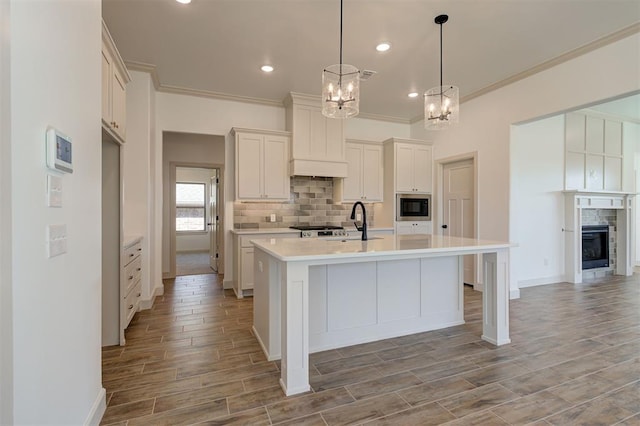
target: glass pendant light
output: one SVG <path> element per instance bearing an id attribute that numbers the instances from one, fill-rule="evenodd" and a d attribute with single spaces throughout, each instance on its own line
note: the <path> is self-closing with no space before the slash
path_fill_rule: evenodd
<path id="1" fill-rule="evenodd" d="M 340 63 L 326 67 L 323 71 L 322 82 L 322 114 L 329 118 L 333 118 L 342 119 L 355 116 L 359 113 L 359 83 L 360 71 L 355 67 L 351 65 L 343 64 L 342 46 L 343 20 L 343 0 L 340 0 Z"/>
<path id="2" fill-rule="evenodd" d="M 424 119 L 425 129 L 430 130 L 436 130 L 446 128 L 453 124 L 459 123 L 459 89 L 455 86 L 443 84 L 442 43 L 442 25 L 448 21 L 448 15 L 439 15 L 433 21 L 440 26 L 440 86 L 434 87 L 425 92 L 424 97 L 425 101 L 424 108 Z"/>

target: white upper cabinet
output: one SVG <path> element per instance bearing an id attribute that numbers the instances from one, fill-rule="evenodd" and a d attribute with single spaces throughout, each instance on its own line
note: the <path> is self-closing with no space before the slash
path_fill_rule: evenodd
<path id="1" fill-rule="evenodd" d="M 565 190 L 617 191 L 630 190 L 630 185 L 625 183 L 631 180 L 629 176 L 624 176 L 632 172 L 632 154 L 629 150 L 629 143 L 623 143 L 623 122 L 577 112 L 565 115 Z"/>
<path id="2" fill-rule="evenodd" d="M 383 151 L 381 143 L 376 143 L 361 141 L 348 141 L 345 148 L 346 154 L 348 178 L 335 180 L 336 196 L 339 201 L 348 201 L 379 202 L 383 201 Z"/>
<path id="3" fill-rule="evenodd" d="M 347 163 L 345 159 L 344 120 L 336 119 L 329 119 L 323 116 L 321 110 L 321 99 L 317 96 L 290 93 L 284 101 L 286 108 L 286 128 L 292 135 L 290 170 L 290 175 L 338 177 L 347 177 Z"/>
<path id="4" fill-rule="evenodd" d="M 422 144 L 406 143 L 395 143 L 395 175 L 396 173 L 395 188 L 396 192 L 409 193 L 413 192 L 418 193 L 432 193 L 432 150 L 431 146 Z"/>
<path id="5" fill-rule="evenodd" d="M 102 31 L 102 124 L 105 129 L 122 142 L 126 140 L 126 85 L 131 79 L 103 20 Z"/>
<path id="6" fill-rule="evenodd" d="M 236 159 L 236 200 L 266 201 L 277 200 L 288 200 L 290 195 L 290 183 L 288 171 L 288 147 L 290 143 L 290 136 L 288 132 L 267 131 L 233 128 L 232 131 L 235 135 Z"/>

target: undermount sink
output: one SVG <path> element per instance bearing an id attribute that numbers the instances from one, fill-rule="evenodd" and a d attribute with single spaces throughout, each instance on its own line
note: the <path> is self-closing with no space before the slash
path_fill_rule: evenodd
<path id="1" fill-rule="evenodd" d="M 329 241 L 339 241 L 343 242 L 352 241 L 356 241 L 361 240 L 361 236 L 357 236 L 355 236 L 331 237 L 322 238 Z M 366 241 L 376 240 L 378 239 L 382 239 L 382 237 L 369 237 Z"/>

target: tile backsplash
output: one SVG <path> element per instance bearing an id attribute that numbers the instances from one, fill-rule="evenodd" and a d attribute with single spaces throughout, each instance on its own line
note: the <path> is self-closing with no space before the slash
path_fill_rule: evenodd
<path id="1" fill-rule="evenodd" d="M 291 178 L 291 189 L 289 202 L 234 202 L 234 228 L 284 228 L 294 225 L 320 225 L 353 226 L 353 222 L 349 218 L 353 204 L 349 203 L 339 204 L 333 200 L 333 178 L 323 177 L 296 176 Z M 374 222 L 373 211 L 373 205 L 367 205 L 367 221 L 369 226 L 373 226 Z M 269 222 L 271 213 L 276 215 L 276 222 Z"/>

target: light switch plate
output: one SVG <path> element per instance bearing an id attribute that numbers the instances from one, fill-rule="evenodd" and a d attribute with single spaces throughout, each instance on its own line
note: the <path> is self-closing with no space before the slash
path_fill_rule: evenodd
<path id="1" fill-rule="evenodd" d="M 49 174 L 47 176 L 47 203 L 48 207 L 62 207 L 62 177 Z"/>
<path id="2" fill-rule="evenodd" d="M 47 255 L 49 258 L 57 256 L 63 254 L 67 252 L 67 229 L 66 224 L 60 224 L 56 225 L 49 225 L 47 228 Z"/>

